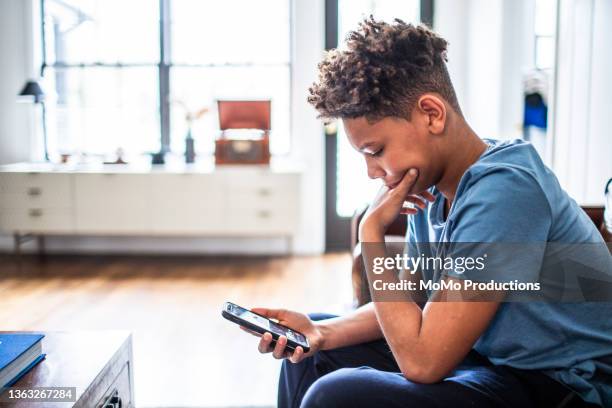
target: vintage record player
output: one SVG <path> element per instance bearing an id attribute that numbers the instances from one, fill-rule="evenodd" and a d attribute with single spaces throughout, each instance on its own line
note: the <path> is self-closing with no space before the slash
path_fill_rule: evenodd
<path id="1" fill-rule="evenodd" d="M 220 165 L 225 164 L 270 164 L 269 135 L 271 125 L 271 100 L 261 100 L 242 101 L 234 100 L 218 100 L 218 106 L 219 124 L 221 132 L 215 143 L 215 163 Z"/>

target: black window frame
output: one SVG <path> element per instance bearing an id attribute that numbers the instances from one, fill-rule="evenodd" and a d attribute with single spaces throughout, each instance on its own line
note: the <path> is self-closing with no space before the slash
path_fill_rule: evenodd
<path id="1" fill-rule="evenodd" d="M 158 4 L 159 10 L 159 60 L 157 64 L 151 63 L 106 63 L 98 62 L 71 64 L 56 61 L 51 64 L 47 64 L 47 51 L 45 19 L 45 2 L 50 0 L 40 0 L 40 13 L 42 60 L 39 77 L 43 78 L 47 68 L 94 68 L 107 67 L 112 68 L 149 67 L 157 66 L 159 95 L 158 95 L 160 130 L 160 152 L 167 153 L 171 151 L 171 95 L 170 76 L 172 67 L 244 67 L 258 64 L 240 63 L 208 64 L 189 64 L 173 63 L 170 58 L 171 54 L 171 21 L 170 12 L 172 0 L 159 0 Z M 293 95 L 292 79 L 293 75 L 293 41 L 290 41 L 289 60 L 286 64 L 281 64 L 288 68 L 289 72 L 288 96 L 291 102 Z M 293 38 L 293 0 L 287 0 L 289 5 L 289 36 Z M 290 131 L 289 136 L 289 151 L 274 156 L 285 156 L 291 153 L 292 139 Z M 289 111 L 289 126 L 291 131 L 293 118 Z"/>

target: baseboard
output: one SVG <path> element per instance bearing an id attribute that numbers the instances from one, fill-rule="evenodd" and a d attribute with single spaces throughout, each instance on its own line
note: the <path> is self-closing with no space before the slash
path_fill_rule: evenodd
<path id="1" fill-rule="evenodd" d="M 157 237 L 109 236 L 45 236 L 45 252 L 51 254 L 119 254 L 196 255 L 284 255 L 292 253 L 288 240 L 281 238 L 213 238 L 191 237 Z M 0 252 L 8 253 L 14 250 L 13 237 L 8 235 L 0 235 Z M 37 251 L 36 241 L 32 241 L 22 244 L 22 253 L 33 253 Z"/>

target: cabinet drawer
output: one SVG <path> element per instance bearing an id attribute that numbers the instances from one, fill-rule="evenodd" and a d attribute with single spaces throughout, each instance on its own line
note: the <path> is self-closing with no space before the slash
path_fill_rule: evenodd
<path id="1" fill-rule="evenodd" d="M 256 178 L 251 176 L 244 178 L 233 178 L 228 181 L 228 206 L 232 211 L 252 208 L 281 210 L 283 209 L 294 210 L 297 214 L 297 209 L 299 193 L 298 177 L 290 174 L 286 175 L 280 174 L 269 174 Z"/>
<path id="2" fill-rule="evenodd" d="M 66 174 L 13 173 L 0 173 L 0 208 L 7 209 L 17 209 L 27 207 L 64 208 L 70 208 L 72 204 L 72 179 L 70 175 Z"/>
<path id="3" fill-rule="evenodd" d="M 145 233 L 150 231 L 151 210 L 150 191 L 151 180 L 149 175 L 114 174 L 81 174 L 75 175 L 75 226 L 81 233 Z"/>
<path id="4" fill-rule="evenodd" d="M 104 408 L 107 406 L 111 406 L 125 408 L 129 408 L 133 406 L 132 401 L 130 382 L 130 374 L 129 372 L 130 368 L 129 363 L 127 363 L 115 379 L 104 395 L 95 406 L 97 408 Z"/>
<path id="5" fill-rule="evenodd" d="M 154 182 L 155 187 L 152 192 L 152 225 L 155 233 L 181 234 L 205 234 L 223 231 L 225 222 L 226 194 L 226 186 L 222 179 L 214 175 L 204 174 L 181 173 L 177 174 L 154 175 Z"/>
<path id="6" fill-rule="evenodd" d="M 277 174 L 265 172 L 254 172 L 237 174 L 239 173 L 227 172 L 226 177 L 228 188 L 230 192 L 240 192 L 262 196 L 274 194 L 281 194 L 289 189 L 293 186 L 297 186 L 299 182 L 299 176 L 292 174 Z"/>
<path id="7" fill-rule="evenodd" d="M 255 194 L 244 192 L 233 191 L 228 194 L 228 200 L 227 207 L 230 213 L 252 209 L 261 210 L 270 210 L 294 213 L 297 217 L 299 212 L 298 207 L 299 205 L 297 192 L 291 191 L 284 191 L 279 193 L 262 196 Z"/>
<path id="8" fill-rule="evenodd" d="M 32 208 L 21 208 L 23 209 L 0 210 L 0 229 L 8 231 L 37 232 L 47 232 L 51 233 L 55 232 L 59 233 L 64 232 L 73 232 L 74 228 L 73 215 L 71 211 L 62 209 Z"/>
<path id="9" fill-rule="evenodd" d="M 291 234 L 295 233 L 298 216 L 284 209 L 258 208 L 253 207 L 245 209 L 237 210 L 228 214 L 227 230 L 231 233 L 246 234 L 257 236 L 262 236 L 280 234 Z"/>
<path id="10" fill-rule="evenodd" d="M 72 207 L 72 194 L 61 195 L 57 194 L 51 194 L 47 193 L 48 189 L 44 188 L 32 188 L 25 192 L 10 192 L 0 194 L 0 209 L 42 208 L 69 209 Z"/>
<path id="11" fill-rule="evenodd" d="M 69 195 L 71 191 L 71 175 L 62 173 L 32 173 L 4 172 L 0 174 L 0 193 L 27 193 L 29 189 L 38 188 L 49 195 Z"/>

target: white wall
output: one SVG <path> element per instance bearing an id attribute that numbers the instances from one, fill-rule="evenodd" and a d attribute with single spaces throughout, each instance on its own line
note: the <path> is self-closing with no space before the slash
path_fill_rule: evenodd
<path id="1" fill-rule="evenodd" d="M 301 228 L 302 232 L 295 242 L 297 253 L 323 253 L 325 244 L 325 180 L 324 167 L 325 159 L 324 140 L 322 123 L 316 117 L 316 112 L 307 102 L 308 89 L 317 77 L 317 66 L 323 56 L 325 40 L 325 25 L 324 0 L 294 0 L 293 5 L 294 21 L 293 32 L 295 41 L 292 53 L 294 63 L 292 73 L 292 127 L 293 145 L 292 156 L 296 163 L 301 163 L 305 169 L 302 188 L 302 213 Z"/>
<path id="2" fill-rule="evenodd" d="M 0 54 L 3 62 L 0 66 L 0 164 L 29 160 L 32 153 L 32 146 L 35 133 L 33 124 L 37 111 L 35 105 L 17 103 L 17 96 L 27 79 L 37 77 L 32 53 L 33 47 L 32 14 L 33 16 L 32 2 L 28 0 L 1 0 L 0 5 Z"/>
<path id="3" fill-rule="evenodd" d="M 579 202 L 585 204 L 602 204 L 604 184 L 612 175 L 612 132 L 609 125 L 609 119 L 612 112 L 612 48 L 610 44 L 612 37 L 612 2 L 605 0 L 561 0 L 559 11 L 557 70 L 555 107 L 553 124 L 554 130 L 553 168 L 563 187 Z"/>
<path id="4" fill-rule="evenodd" d="M 533 67 L 534 44 L 535 6 L 535 0 L 508 1 L 504 0 L 502 6 L 502 31 L 501 38 L 502 44 L 500 52 L 501 56 L 500 77 L 501 81 L 500 88 L 501 95 L 499 109 L 500 114 L 499 119 L 500 134 L 502 138 L 508 139 L 521 137 L 522 133 L 524 94 L 523 96 L 523 82 L 524 74 Z"/>
<path id="5" fill-rule="evenodd" d="M 469 2 L 465 0 L 437 0 L 434 2 L 435 8 L 434 29 L 449 42 L 448 51 L 448 61 L 447 65 L 461 108 L 466 107 L 466 92 L 468 69 L 468 56 L 466 51 L 468 46 L 468 36 L 466 30 L 469 13 Z"/>
<path id="6" fill-rule="evenodd" d="M 503 46 L 502 15 L 502 0 L 472 0 L 469 4 L 468 20 L 464 26 L 466 31 L 467 39 L 465 52 L 468 61 L 465 91 L 466 106 L 464 112 L 468 121 L 475 131 L 482 137 L 500 138 L 501 115 L 502 57 Z"/>
<path id="7" fill-rule="evenodd" d="M 612 112 L 612 79 L 609 74 L 612 70 L 612 2 L 608 0 L 560 0 L 557 69 L 551 107 L 551 133 L 553 137 L 552 151 L 544 157 L 557 175 L 563 187 L 581 204 L 602 204 L 604 183 L 612 176 L 612 133 L 609 129 L 608 118 Z M 521 137 L 522 109 L 522 80 L 524 71 L 532 66 L 533 44 L 534 0 L 435 0 L 435 27 L 449 42 L 449 70 L 466 118 L 480 136 L 506 139 Z"/>
<path id="8" fill-rule="evenodd" d="M 482 137 L 509 139 L 521 136 L 522 113 L 522 84 L 523 72 L 532 65 L 533 45 L 533 20 L 534 0 L 436 0 L 435 5 L 435 29 L 449 41 L 449 70 L 465 117 L 476 132 Z"/>
<path id="9" fill-rule="evenodd" d="M 290 158 L 298 166 L 304 168 L 302 190 L 300 232 L 294 243 L 294 252 L 300 254 L 316 254 L 324 252 L 324 145 L 322 125 L 316 118 L 316 112 L 306 103 L 307 89 L 316 78 L 317 65 L 323 54 L 324 44 L 324 0 L 293 0 L 292 9 L 295 23 L 293 27 L 293 68 L 291 77 L 292 99 L 292 124 L 293 150 Z M 16 103 L 16 96 L 26 79 L 35 76 L 37 63 L 35 51 L 39 49 L 37 30 L 38 26 L 36 5 L 39 1 L 27 0 L 0 0 L 0 50 L 4 63 L 0 65 L 0 164 L 5 163 L 30 160 L 35 157 L 37 146 L 30 124 L 35 119 L 33 106 Z M 238 239 L 148 238 L 129 238 L 89 237 L 76 239 L 69 237 L 49 237 L 47 245 L 50 251 L 154 253 L 234 253 L 238 250 L 247 253 L 273 253 L 286 251 L 286 241 L 274 239 Z M 12 244 L 11 237 L 0 235 L 0 249 L 9 250 Z"/>

